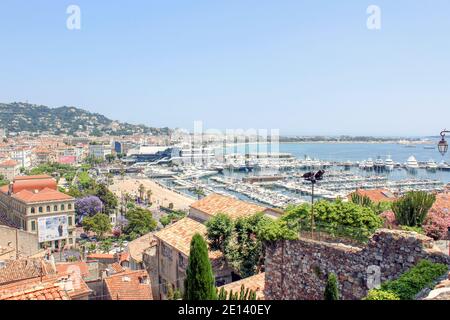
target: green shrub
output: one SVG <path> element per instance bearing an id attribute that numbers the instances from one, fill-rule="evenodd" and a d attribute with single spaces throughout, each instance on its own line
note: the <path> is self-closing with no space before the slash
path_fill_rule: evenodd
<path id="1" fill-rule="evenodd" d="M 400 300 L 400 298 L 394 293 L 393 292 L 376 289 L 371 289 L 373 290 L 370 290 L 367 296 L 364 300 Z"/>
<path id="2" fill-rule="evenodd" d="M 437 197 L 433 194 L 421 191 L 411 191 L 401 198 L 392 204 L 392 209 L 395 214 L 397 220 L 400 225 L 404 225 L 412 227 L 421 227 L 429 211 L 433 205 Z"/>
<path id="3" fill-rule="evenodd" d="M 384 291 L 389 291 L 397 295 L 402 300 L 413 300 L 418 293 L 425 288 L 430 286 L 438 278 L 443 275 L 448 271 L 448 267 L 444 264 L 434 263 L 427 260 L 421 260 L 418 264 L 407 271 L 397 279 L 392 281 L 388 281 L 382 284 L 381 289 Z"/>
<path id="4" fill-rule="evenodd" d="M 324 299 L 327 300 L 339 300 L 339 294 L 338 283 L 336 275 L 332 273 L 331 272 L 328 276 L 327 282 L 324 294 Z"/>
<path id="5" fill-rule="evenodd" d="M 401 230 L 408 231 L 416 232 L 416 233 L 420 234 L 424 234 L 424 232 L 422 228 L 420 227 L 401 226 L 400 225 Z"/>
<path id="6" fill-rule="evenodd" d="M 345 202 L 338 200 L 333 202 L 322 200 L 314 204 L 314 217 L 316 230 L 328 233 L 335 236 L 352 238 L 358 240 L 367 240 L 378 228 L 382 226 L 382 220 L 371 208 L 362 206 L 351 202 Z M 309 230 L 311 217 L 311 206 L 304 204 L 302 205 L 288 208 L 285 215 L 281 219 L 287 223 L 287 227 L 294 230 Z"/>

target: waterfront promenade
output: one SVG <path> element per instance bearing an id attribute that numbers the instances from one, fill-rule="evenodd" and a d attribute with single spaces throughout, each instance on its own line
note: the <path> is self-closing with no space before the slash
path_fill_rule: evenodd
<path id="1" fill-rule="evenodd" d="M 152 208 L 156 208 L 160 206 L 168 207 L 170 203 L 173 203 L 175 210 L 187 210 L 192 203 L 197 200 L 186 195 L 169 189 L 151 179 L 145 178 L 131 178 L 125 177 L 125 179 L 117 178 L 114 179 L 114 183 L 108 188 L 120 198 L 123 194 L 128 193 L 133 196 L 137 196 L 139 193 L 138 189 L 141 184 L 143 184 L 146 190 L 152 190 L 151 200 L 153 204 Z"/>

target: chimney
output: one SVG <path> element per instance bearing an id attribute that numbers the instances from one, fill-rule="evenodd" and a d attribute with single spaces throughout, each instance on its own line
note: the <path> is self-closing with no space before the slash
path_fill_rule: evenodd
<path id="1" fill-rule="evenodd" d="M 13 193 L 13 182 L 10 182 L 8 190 L 8 194 L 10 197 Z"/>

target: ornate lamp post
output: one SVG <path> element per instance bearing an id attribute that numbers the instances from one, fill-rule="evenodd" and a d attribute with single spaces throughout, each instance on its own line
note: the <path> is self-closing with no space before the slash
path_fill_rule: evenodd
<path id="1" fill-rule="evenodd" d="M 303 179 L 307 181 L 310 181 L 312 186 L 311 199 L 311 237 L 314 238 L 314 186 L 317 182 L 318 181 L 323 180 L 323 176 L 325 172 L 324 170 L 319 170 L 318 172 L 314 173 L 315 172 L 310 172 L 306 173 L 303 175 Z"/>
<path id="2" fill-rule="evenodd" d="M 450 131 L 446 130 L 444 130 L 439 134 L 441 135 L 441 139 L 439 143 L 438 144 L 438 149 L 439 151 L 442 155 L 443 156 L 447 153 L 448 149 L 448 143 L 445 139 L 445 135 L 446 133 L 450 133 Z"/>

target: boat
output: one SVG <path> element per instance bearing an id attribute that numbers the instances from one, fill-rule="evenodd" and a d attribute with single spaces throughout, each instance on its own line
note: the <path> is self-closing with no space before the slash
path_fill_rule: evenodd
<path id="1" fill-rule="evenodd" d="M 349 160 L 343 163 L 345 171 L 346 170 L 350 170 L 352 165 L 352 162 Z"/>
<path id="2" fill-rule="evenodd" d="M 433 171 L 437 170 L 438 166 L 436 162 L 432 159 L 430 159 L 426 164 L 426 169 L 432 171 Z"/>
<path id="3" fill-rule="evenodd" d="M 385 166 L 385 164 L 382 158 L 381 160 L 381 157 L 378 157 L 374 163 L 374 169 L 378 171 L 380 171 L 384 170 Z"/>
<path id="4" fill-rule="evenodd" d="M 385 164 L 385 169 L 388 171 L 392 171 L 394 168 L 395 164 L 392 159 L 390 155 L 389 154 L 384 162 Z"/>
<path id="5" fill-rule="evenodd" d="M 449 166 L 446 162 L 442 161 L 441 162 L 437 167 L 438 170 L 446 171 L 450 171 L 450 164 Z"/>
<path id="6" fill-rule="evenodd" d="M 407 170 L 414 171 L 418 169 L 419 167 L 419 165 L 415 157 L 413 155 L 409 157 L 405 165 Z"/>
<path id="7" fill-rule="evenodd" d="M 372 159 L 373 158 L 369 158 L 365 163 L 365 170 L 373 170 L 374 168 L 374 163 Z"/>

